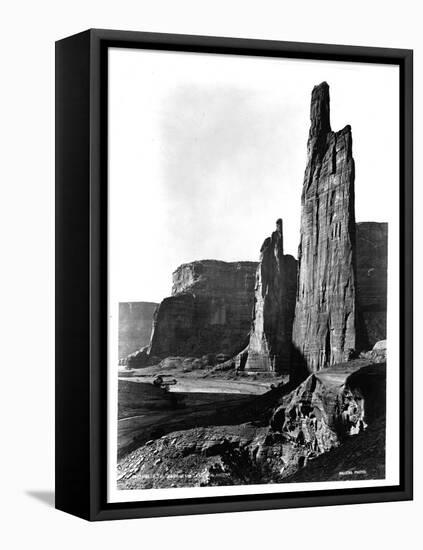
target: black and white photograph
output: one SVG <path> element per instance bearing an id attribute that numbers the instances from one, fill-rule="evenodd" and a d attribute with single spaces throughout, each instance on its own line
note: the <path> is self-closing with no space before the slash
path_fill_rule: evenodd
<path id="1" fill-rule="evenodd" d="M 116 48 L 108 50 L 108 480 L 108 502 L 136 501 L 399 485 L 399 167 L 399 68 L 391 65 Z"/>

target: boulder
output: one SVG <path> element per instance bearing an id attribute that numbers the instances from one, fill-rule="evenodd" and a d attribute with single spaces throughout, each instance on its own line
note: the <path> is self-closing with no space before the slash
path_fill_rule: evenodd
<path id="1" fill-rule="evenodd" d="M 362 352 L 360 356 L 365 359 L 370 360 L 375 363 L 381 363 L 386 361 L 387 355 L 387 344 L 386 339 L 378 342 L 374 345 L 372 350 L 366 352 Z"/>
<path id="2" fill-rule="evenodd" d="M 372 349 L 375 351 L 382 352 L 386 352 L 387 346 L 387 341 L 385 340 L 381 340 L 383 341 L 376 342 Z"/>

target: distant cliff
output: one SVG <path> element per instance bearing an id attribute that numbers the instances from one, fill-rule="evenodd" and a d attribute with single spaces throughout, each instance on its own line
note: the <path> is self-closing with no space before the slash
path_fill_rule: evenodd
<path id="1" fill-rule="evenodd" d="M 329 85 L 324 82 L 314 88 L 311 95 L 310 126 L 307 148 L 307 162 L 302 189 L 300 242 L 297 261 L 292 256 L 284 254 L 282 220 L 278 220 L 276 230 L 263 243 L 259 262 L 226 262 L 214 260 L 196 261 L 181 265 L 173 274 L 172 295 L 162 301 L 155 313 L 149 346 L 142 350 L 142 340 L 136 346 L 140 351 L 128 359 L 129 364 L 147 364 L 170 356 L 199 357 L 210 354 L 220 355 L 219 363 L 223 362 L 239 370 L 275 372 L 281 374 L 293 373 L 297 381 L 326 367 L 347 361 L 363 350 L 370 350 L 376 342 L 386 339 L 387 277 L 387 224 L 371 222 L 355 224 L 355 170 L 352 152 L 352 135 L 350 125 L 337 132 L 331 131 Z"/>
<path id="2" fill-rule="evenodd" d="M 293 343 L 298 353 L 298 360 L 303 362 L 308 372 L 315 372 L 324 367 L 345 361 L 357 347 L 357 288 L 355 268 L 354 162 L 352 154 L 352 138 L 350 125 L 338 132 L 333 132 L 330 125 L 329 86 L 325 82 L 313 88 L 310 114 L 311 124 L 308 141 L 308 156 L 301 201 L 301 234 L 299 250 L 299 268 L 297 298 L 293 331 Z"/>
<path id="3" fill-rule="evenodd" d="M 147 302 L 120 302 L 119 307 L 119 359 L 122 359 L 149 343 L 151 334 L 154 312 L 158 305 L 157 303 Z"/>
<path id="4" fill-rule="evenodd" d="M 181 265 L 173 274 L 172 296 L 163 300 L 156 312 L 153 325 L 153 330 L 148 355 L 161 358 L 173 355 L 199 357 L 205 354 L 222 354 L 229 357 L 241 351 L 248 341 L 254 297 L 255 274 L 258 262 L 226 262 L 214 260 L 203 260 Z"/>

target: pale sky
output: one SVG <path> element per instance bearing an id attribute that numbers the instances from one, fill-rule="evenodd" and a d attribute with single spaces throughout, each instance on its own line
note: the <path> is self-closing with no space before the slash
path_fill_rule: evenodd
<path id="1" fill-rule="evenodd" d="M 277 218 L 283 217 L 285 252 L 298 256 L 301 193 L 306 160 L 310 99 L 313 86 L 325 80 L 330 85 L 332 130 L 336 131 L 348 124 L 352 126 L 353 150 L 356 166 L 356 221 L 382 221 L 398 223 L 398 152 L 399 88 L 397 67 L 379 65 L 120 49 L 111 49 L 109 55 L 109 280 L 111 291 L 118 301 L 135 300 L 160 301 L 171 293 L 171 273 L 182 263 L 201 259 L 258 260 L 261 243 L 273 230 Z"/>

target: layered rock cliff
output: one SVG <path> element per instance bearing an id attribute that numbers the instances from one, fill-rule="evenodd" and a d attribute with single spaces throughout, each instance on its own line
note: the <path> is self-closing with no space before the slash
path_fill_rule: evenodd
<path id="1" fill-rule="evenodd" d="M 312 92 L 310 118 L 311 124 L 308 141 L 308 158 L 305 172 L 301 202 L 301 234 L 299 250 L 299 267 L 297 297 L 293 330 L 293 341 L 297 355 L 297 375 L 301 362 L 309 372 L 316 372 L 322 368 L 348 359 L 357 347 L 358 338 L 357 317 L 357 301 L 355 263 L 354 161 L 352 154 L 352 138 L 350 125 L 336 133 L 330 130 L 329 85 L 324 82 L 314 88 Z"/>
<path id="2" fill-rule="evenodd" d="M 152 328 L 153 316 L 158 304 L 150 302 L 120 302 L 119 307 L 119 359 L 125 359 L 128 355 L 149 344 Z"/>
<path id="3" fill-rule="evenodd" d="M 147 355 L 161 358 L 171 356 L 200 357 L 206 354 L 220 354 L 228 358 L 240 352 L 248 341 L 254 297 L 255 274 L 258 262 L 227 262 L 211 260 L 204 260 L 181 265 L 173 274 L 172 296 L 162 301 L 155 314 L 152 335 Z"/>
<path id="4" fill-rule="evenodd" d="M 372 348 L 378 341 L 386 339 L 387 290 L 388 233 L 388 223 L 362 222 L 356 224 L 357 268 L 357 275 L 359 310 L 364 326 L 366 348 Z"/>
<path id="5" fill-rule="evenodd" d="M 289 373 L 290 369 L 292 345 L 292 328 L 295 306 L 297 271 L 297 262 L 291 255 L 284 255 L 283 244 L 283 228 L 282 219 L 276 221 L 276 230 L 264 242 L 261 248 L 260 262 L 257 269 L 253 318 L 245 370 L 250 371 L 272 371 L 280 374 Z"/>

